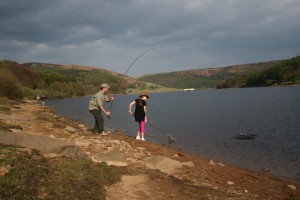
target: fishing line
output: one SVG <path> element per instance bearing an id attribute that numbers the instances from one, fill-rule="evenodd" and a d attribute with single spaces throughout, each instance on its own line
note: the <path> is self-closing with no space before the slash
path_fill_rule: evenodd
<path id="1" fill-rule="evenodd" d="M 168 138 L 168 143 L 170 144 L 176 141 L 175 137 L 174 137 L 168 133 L 164 131 L 156 126 L 155 126 L 152 124 L 148 122 L 147 123 L 148 125 L 156 129 L 165 134 Z"/>
<path id="2" fill-rule="evenodd" d="M 127 74 L 130 69 L 135 63 L 138 59 L 139 59 L 144 55 L 149 52 L 156 49 L 162 48 L 164 47 L 154 47 L 156 48 L 152 48 L 145 51 L 138 56 L 131 64 L 127 69 L 123 75 L 119 83 L 113 96 L 115 97 L 124 78 Z M 157 127 L 152 124 L 147 122 L 147 124 L 163 133 L 167 135 L 168 139 L 168 143 L 170 144 L 176 141 L 176 139 L 171 135 L 167 133 L 161 129 Z M 114 100 L 113 102 L 112 100 L 109 110 L 111 110 Z"/>
<path id="3" fill-rule="evenodd" d="M 150 51 L 160 48 L 164 48 L 162 47 L 154 47 L 156 48 L 152 48 L 147 50 L 139 55 L 131 64 L 127 69 L 123 75 L 119 83 L 113 96 L 114 97 L 115 97 L 123 80 L 124 78 L 127 74 L 129 70 L 134 64 L 137 60 Z M 111 110 L 114 100 L 113 102 L 112 100 L 109 110 Z"/>
<path id="4" fill-rule="evenodd" d="M 168 144 L 174 143 L 176 141 L 175 137 L 165 131 L 158 127 L 152 124 L 147 121 L 147 123 L 145 124 L 147 124 L 153 128 L 157 130 L 158 130 L 164 134 L 168 137 Z"/>

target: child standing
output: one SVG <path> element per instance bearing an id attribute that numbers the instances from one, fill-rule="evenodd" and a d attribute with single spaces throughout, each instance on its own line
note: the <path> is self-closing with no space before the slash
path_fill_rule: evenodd
<path id="1" fill-rule="evenodd" d="M 135 100 L 129 104 L 129 112 L 132 116 L 132 112 L 131 109 L 134 104 L 136 105 L 134 114 L 135 120 L 136 121 L 139 123 L 138 132 L 137 130 L 137 135 L 136 139 L 145 141 L 144 134 L 144 127 L 146 122 L 147 124 L 146 109 L 146 99 L 150 97 L 145 92 L 141 92 L 139 97 L 141 98 Z"/>

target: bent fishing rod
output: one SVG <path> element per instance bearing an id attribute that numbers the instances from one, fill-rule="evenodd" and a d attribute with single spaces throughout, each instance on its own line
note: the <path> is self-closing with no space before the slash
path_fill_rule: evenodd
<path id="1" fill-rule="evenodd" d="M 164 47 L 154 47 L 156 48 L 152 48 L 145 51 L 138 56 L 131 64 L 127 69 L 123 75 L 120 81 L 119 82 L 115 92 L 113 96 L 114 97 L 115 97 L 124 78 L 127 74 L 130 69 L 135 63 L 138 59 L 139 59 L 144 55 L 149 52 L 156 49 L 162 48 Z M 161 129 L 157 127 L 152 124 L 148 123 L 149 125 L 163 133 L 167 135 L 168 136 L 168 140 L 169 144 L 170 144 L 176 141 L 176 139 L 171 135 L 167 133 Z M 111 104 L 109 110 L 111 110 L 112 106 L 114 101 L 111 101 Z M 108 117 L 110 118 L 110 114 Z"/>
<path id="2" fill-rule="evenodd" d="M 115 97 L 123 80 L 124 78 L 127 74 L 130 69 L 135 63 L 136 61 L 142 57 L 142 56 L 151 51 L 159 48 L 164 48 L 162 47 L 154 47 L 156 48 L 152 48 L 145 51 L 138 56 L 131 64 L 127 69 L 123 75 L 120 81 L 119 82 L 115 92 L 113 96 L 114 97 Z M 112 107 L 114 101 L 111 101 L 111 103 L 109 109 L 110 111 Z"/>

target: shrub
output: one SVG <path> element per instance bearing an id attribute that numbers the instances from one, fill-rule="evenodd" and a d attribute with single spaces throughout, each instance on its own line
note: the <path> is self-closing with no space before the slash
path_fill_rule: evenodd
<path id="1" fill-rule="evenodd" d="M 21 87 L 18 84 L 16 80 L 15 80 L 10 76 L 0 76 L 0 96 L 3 96 L 13 100 L 19 100 L 23 98 L 23 95 Z"/>
<path id="2" fill-rule="evenodd" d="M 24 98 L 31 99 L 36 99 L 37 93 L 36 91 L 30 88 L 26 87 L 24 87 L 22 91 Z"/>

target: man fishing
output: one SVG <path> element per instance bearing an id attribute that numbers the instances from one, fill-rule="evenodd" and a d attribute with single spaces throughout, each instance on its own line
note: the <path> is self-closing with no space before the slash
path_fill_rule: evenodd
<path id="1" fill-rule="evenodd" d="M 94 116 L 95 120 L 95 124 L 93 129 L 91 129 L 91 131 L 97 134 L 105 134 L 104 127 L 104 120 L 102 115 L 102 111 L 108 118 L 110 115 L 110 111 L 106 111 L 103 105 L 105 101 L 106 102 L 110 102 L 114 100 L 114 97 L 110 97 L 110 99 L 106 94 L 108 91 L 110 87 L 108 84 L 104 83 L 102 84 L 101 85 L 101 90 L 93 96 L 89 102 L 89 109 L 90 113 Z"/>

